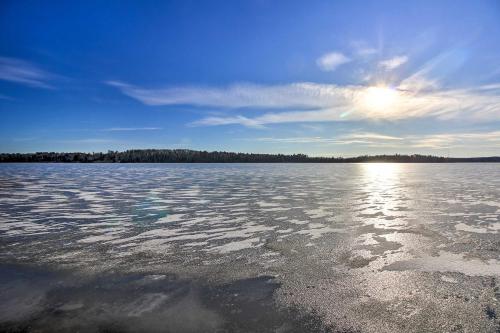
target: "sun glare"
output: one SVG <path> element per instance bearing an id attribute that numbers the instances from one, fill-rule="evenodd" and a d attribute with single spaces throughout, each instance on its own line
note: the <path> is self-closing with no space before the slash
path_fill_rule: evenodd
<path id="1" fill-rule="evenodd" d="M 367 88 L 363 95 L 362 101 L 364 106 L 365 107 L 370 110 L 378 112 L 390 112 L 395 105 L 398 97 L 398 92 L 392 88 L 381 86 L 375 86 Z"/>

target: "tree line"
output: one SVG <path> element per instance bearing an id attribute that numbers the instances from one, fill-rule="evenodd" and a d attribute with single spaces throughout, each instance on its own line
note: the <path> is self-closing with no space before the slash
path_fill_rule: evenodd
<path id="1" fill-rule="evenodd" d="M 287 155 L 283 154 L 270 154 L 240 153 L 220 151 L 199 151 L 184 149 L 137 149 L 139 150 L 113 151 L 92 153 L 72 152 L 47 152 L 25 153 L 0 153 L 0 163 L 15 162 L 48 162 L 71 163 L 346 163 L 379 162 L 420 163 L 442 163 L 465 162 L 500 162 L 500 156 L 492 157 L 455 158 L 426 155 L 398 155 L 400 154 L 350 157 L 310 157 L 304 154 Z"/>

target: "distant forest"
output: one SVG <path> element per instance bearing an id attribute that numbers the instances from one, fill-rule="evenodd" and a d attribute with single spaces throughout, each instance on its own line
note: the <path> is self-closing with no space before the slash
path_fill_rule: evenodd
<path id="1" fill-rule="evenodd" d="M 78 152 L 70 153 L 45 152 L 29 153 L 0 153 L 0 163 L 13 162 L 49 162 L 72 163 L 344 163 L 377 162 L 420 163 L 446 163 L 469 162 L 500 162 L 500 156 L 492 157 L 456 158 L 432 156 L 428 155 L 383 155 L 351 157 L 347 158 L 339 157 L 310 157 L 304 154 L 285 155 L 281 154 L 262 154 L 246 153 L 197 151 L 185 149 L 140 149 L 142 150 L 112 151 L 105 153 L 82 153 Z"/>

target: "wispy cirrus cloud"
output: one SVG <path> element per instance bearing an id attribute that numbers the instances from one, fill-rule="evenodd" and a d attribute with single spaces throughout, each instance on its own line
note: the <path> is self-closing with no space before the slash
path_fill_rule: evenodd
<path id="1" fill-rule="evenodd" d="M 267 124 L 299 122 L 343 121 L 348 120 L 396 120 L 427 117 L 445 120 L 454 119 L 473 121 L 491 121 L 500 120 L 500 90 L 493 84 L 466 89 L 416 90 L 414 85 L 408 85 L 409 79 L 404 79 L 398 88 L 381 88 L 358 85 L 344 86 L 303 82 L 280 85 L 239 84 L 221 88 L 181 87 L 158 89 L 142 88 L 119 82 L 109 82 L 109 84 L 118 88 L 125 94 L 147 105 L 177 105 L 181 104 L 232 109 L 250 108 L 255 109 L 287 109 L 287 111 L 275 111 L 253 116 L 240 114 L 221 116 L 211 116 L 196 121 L 192 125 L 205 126 L 236 124 L 251 127 L 261 127 Z"/>
<path id="2" fill-rule="evenodd" d="M 194 125 L 220 125 L 237 124 L 256 127 L 277 123 L 310 122 L 357 120 L 398 120 L 424 117 L 445 120 L 455 119 L 479 122 L 484 121 L 500 121 L 500 92 L 496 90 L 464 89 L 433 92 L 417 93 L 405 91 L 400 91 L 396 89 L 390 90 L 389 96 L 377 96 L 378 92 L 372 93 L 373 88 L 361 86 L 343 88 L 328 87 L 327 91 L 332 90 L 332 94 L 321 101 L 315 101 L 313 105 L 322 104 L 328 105 L 331 97 L 334 101 L 329 107 L 311 110 L 298 110 L 282 112 L 269 112 L 258 116 L 250 117 L 241 115 L 218 117 L 207 117 L 194 123 Z M 389 98 L 389 101 L 383 101 L 388 105 L 379 105 L 379 99 Z"/>
<path id="3" fill-rule="evenodd" d="M 147 105 L 157 106 L 164 105 L 187 105 L 230 108 L 325 108 L 336 104 L 350 92 L 350 88 L 345 88 L 335 85 L 329 85 L 303 82 L 280 85 L 262 85 L 246 83 L 232 85 L 225 87 L 178 87 L 154 89 L 143 88 L 117 81 L 108 81 L 107 84 L 119 88 L 122 93 Z"/>
<path id="4" fill-rule="evenodd" d="M 398 56 L 388 59 L 379 62 L 378 66 L 387 70 L 392 70 L 397 68 L 404 64 L 408 61 L 408 57 L 403 55 L 404 56 Z"/>
<path id="5" fill-rule="evenodd" d="M 443 86 L 443 82 L 452 74 L 462 69 L 467 57 L 463 50 L 459 49 L 452 49 L 441 53 L 430 59 L 416 70 L 413 74 L 401 80 L 399 88 L 404 90 L 419 91 L 435 91 L 439 89 Z"/>
<path id="6" fill-rule="evenodd" d="M 248 127 L 264 127 L 269 124 L 356 121 L 398 120 L 424 118 L 473 122 L 500 121 L 500 83 L 490 82 L 484 85 L 474 85 L 464 88 L 449 88 L 445 84 L 450 75 L 460 70 L 465 62 L 467 53 L 457 47 L 438 54 L 419 67 L 415 68 L 413 74 L 399 78 L 393 73 L 389 76 L 378 71 L 360 71 L 362 75 L 369 76 L 368 81 L 375 84 L 370 86 L 366 80 L 363 84 L 344 85 L 308 82 L 298 82 L 269 85 L 249 83 L 239 83 L 221 87 L 179 86 L 160 88 L 149 88 L 118 81 L 108 81 L 107 84 L 117 88 L 124 94 L 147 105 L 156 106 L 187 105 L 202 108 L 217 108 L 221 115 L 210 115 L 191 123 L 192 126 L 242 125 Z M 338 52 L 332 52 L 318 59 L 318 65 L 331 70 L 342 64 L 353 60 Z M 408 55 L 399 55 L 395 57 L 372 63 L 375 69 L 380 67 L 389 70 L 397 68 L 408 61 Z M 360 53 L 372 54 L 376 51 L 362 42 L 352 45 L 354 59 L 359 61 Z"/>
<path id="7" fill-rule="evenodd" d="M 363 41 L 357 40 L 353 41 L 351 41 L 350 45 L 353 50 L 354 54 L 359 57 L 364 58 L 370 57 L 377 54 L 380 51 L 367 43 Z"/>
<path id="8" fill-rule="evenodd" d="M 490 146 L 498 147 L 500 154 L 500 131 L 490 131 L 488 132 L 480 132 L 458 133 L 451 133 L 437 134 L 418 136 L 409 136 L 408 139 L 412 141 L 413 146 L 417 147 L 439 149 L 464 146 L 479 146 L 483 147 Z"/>
<path id="9" fill-rule="evenodd" d="M 162 130 L 162 128 L 156 127 L 114 127 L 110 128 L 102 129 L 102 131 L 114 132 L 118 132 L 123 131 L 123 132 L 136 131 L 151 131 Z"/>
<path id="10" fill-rule="evenodd" d="M 349 134 L 342 136 L 342 138 L 354 139 L 358 139 L 379 140 L 387 140 L 391 141 L 398 140 L 403 140 L 403 138 L 402 137 L 394 136 L 383 134 L 368 132 L 354 132 Z"/>
<path id="11" fill-rule="evenodd" d="M 316 63 L 321 70 L 326 71 L 333 71 L 337 69 L 337 67 L 350 62 L 352 61 L 350 58 L 339 52 L 331 52 L 321 56 L 321 57 L 316 60 Z"/>
<path id="12" fill-rule="evenodd" d="M 249 127 L 257 127 L 255 128 L 263 127 L 268 124 L 304 122 L 340 121 L 342 118 L 343 109 L 323 109 L 325 110 L 302 111 L 276 112 L 272 112 L 256 117 L 250 118 L 240 115 L 234 116 L 212 117 L 207 117 L 194 122 L 190 125 L 195 126 L 212 126 L 238 124 Z"/>
<path id="13" fill-rule="evenodd" d="M 85 144 L 99 144 L 104 143 L 102 144 L 109 143 L 115 143 L 120 141 L 118 141 L 113 139 L 93 138 L 83 138 L 81 139 L 73 139 L 61 140 L 57 140 L 57 142 L 62 143 L 66 143 Z"/>
<path id="14" fill-rule="evenodd" d="M 316 136 L 313 137 L 309 136 L 299 136 L 297 137 L 270 137 L 252 138 L 247 140 L 250 141 L 268 142 L 273 143 L 295 143 L 299 144 L 318 143 L 324 143 L 331 144 L 338 143 L 339 140 L 332 138 L 328 138 Z"/>
<path id="15" fill-rule="evenodd" d="M 404 138 L 377 133 L 367 132 L 354 132 L 350 133 L 332 137 L 310 136 L 286 137 L 263 137 L 251 140 L 266 142 L 279 143 L 286 143 L 309 144 L 307 143 L 340 145 L 351 144 L 363 144 L 378 143 L 386 141 L 395 141 L 402 140 Z"/>
<path id="16" fill-rule="evenodd" d="M 393 136 L 380 133 L 366 132 L 353 132 L 332 137 L 310 136 L 284 137 L 263 137 L 250 140 L 264 142 L 286 144 L 309 144 L 338 145 L 347 145 L 354 144 L 358 146 L 394 148 L 422 148 L 438 150 L 451 148 L 470 147 L 474 147 L 479 145 L 484 148 L 491 147 L 500 148 L 500 131 L 490 131 L 486 132 L 445 133 L 418 135 Z"/>
<path id="17" fill-rule="evenodd" d="M 0 57 L 0 80 L 7 81 L 35 88 L 54 89 L 54 87 L 48 82 L 57 76 L 48 72 L 29 62 L 14 58 L 4 57 Z"/>

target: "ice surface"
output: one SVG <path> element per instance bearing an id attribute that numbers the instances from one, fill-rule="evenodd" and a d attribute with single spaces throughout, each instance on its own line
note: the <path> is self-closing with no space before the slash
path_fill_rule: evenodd
<path id="1" fill-rule="evenodd" d="M 222 286 L 271 275 L 278 284 L 268 296 L 279 307 L 317 318 L 321 325 L 338 331 L 385 332 L 455 331 L 496 332 L 500 324 L 491 313 L 498 313 L 500 278 L 500 170 L 499 164 L 354 164 L 346 165 L 308 164 L 246 165 L 226 164 L 190 165 L 138 164 L 124 165 L 2 164 L 0 168 L 0 265 L 34 265 L 49 270 L 68 270 L 83 280 L 93 278 L 102 280 L 111 272 L 125 278 L 138 272 L 150 276 L 181 276 L 187 280 Z M 173 297 L 170 290 L 147 286 L 169 280 L 144 279 L 140 288 L 125 283 L 116 293 L 138 290 L 133 300 L 124 299 L 120 309 L 139 322 L 145 318 L 157 318 L 162 312 L 176 319 L 176 313 L 192 306 L 197 309 L 199 318 L 190 317 L 195 328 L 216 329 L 242 319 L 231 313 L 207 308 L 207 299 L 201 302 L 197 291 Z M 70 299 L 54 303 L 54 309 L 45 309 L 52 285 L 50 274 L 24 285 L 5 280 L 10 297 L 0 302 L 0 331 L 7 317 L 15 321 L 46 311 L 78 316 L 88 314 L 90 300 Z M 91 306 L 109 305 L 96 294 Z M 180 320 L 173 326 L 179 331 L 189 331 Z M 287 325 L 280 323 L 274 328 L 286 331 Z"/>

